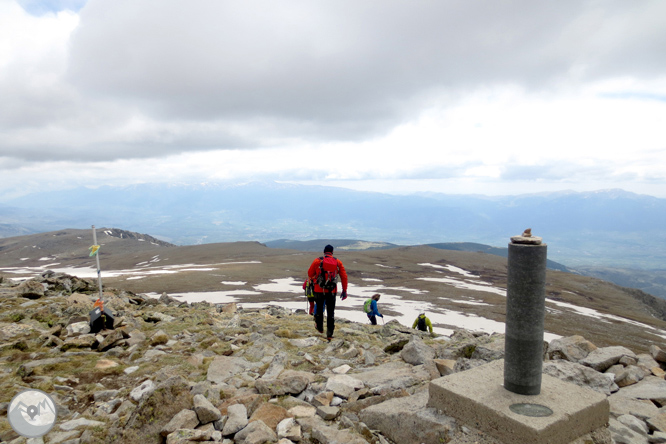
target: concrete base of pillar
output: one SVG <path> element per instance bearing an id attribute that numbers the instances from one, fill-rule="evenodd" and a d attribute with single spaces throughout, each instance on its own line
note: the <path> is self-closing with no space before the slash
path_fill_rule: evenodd
<path id="1" fill-rule="evenodd" d="M 428 406 L 439 409 L 445 414 L 453 417 L 462 423 L 480 430 L 505 443 L 538 444 L 566 444 L 609 423 L 609 404 L 604 394 L 557 379 L 543 374 L 540 395 L 521 395 L 510 392 L 503 387 L 503 376 L 504 360 L 498 360 L 479 367 L 433 380 L 430 384 Z M 547 407 L 553 412 L 550 416 L 534 417 L 515 413 L 509 407 L 516 404 L 534 404 Z"/>

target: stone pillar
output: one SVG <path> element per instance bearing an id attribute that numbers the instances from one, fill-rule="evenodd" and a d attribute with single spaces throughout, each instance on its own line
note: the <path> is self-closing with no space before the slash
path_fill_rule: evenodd
<path id="1" fill-rule="evenodd" d="M 524 395 L 538 395 L 541 391 L 543 355 L 547 245 L 542 243 L 541 238 L 530 235 L 532 230 L 528 229 L 520 236 L 512 237 L 508 250 L 508 272 L 506 318 L 504 377 L 504 388 L 514 393 Z"/>

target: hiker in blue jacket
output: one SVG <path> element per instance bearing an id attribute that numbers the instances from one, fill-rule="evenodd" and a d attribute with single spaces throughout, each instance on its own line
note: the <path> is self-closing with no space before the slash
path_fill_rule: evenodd
<path id="1" fill-rule="evenodd" d="M 377 321 L 376 317 L 378 316 L 383 318 L 383 315 L 378 311 L 377 302 L 380 298 L 380 294 L 374 294 L 371 298 L 370 310 L 367 314 L 368 318 L 370 321 L 372 325 L 377 325 Z"/>

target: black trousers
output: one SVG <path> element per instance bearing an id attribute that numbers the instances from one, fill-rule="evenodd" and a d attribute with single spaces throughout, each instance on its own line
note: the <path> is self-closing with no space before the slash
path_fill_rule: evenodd
<path id="1" fill-rule="evenodd" d="M 330 292 L 320 293 L 315 292 L 316 308 L 314 317 L 317 330 L 323 331 L 323 317 L 324 305 L 325 305 L 327 314 L 326 331 L 327 337 L 333 337 L 335 325 L 334 315 L 336 299 L 336 292 L 328 293 Z"/>

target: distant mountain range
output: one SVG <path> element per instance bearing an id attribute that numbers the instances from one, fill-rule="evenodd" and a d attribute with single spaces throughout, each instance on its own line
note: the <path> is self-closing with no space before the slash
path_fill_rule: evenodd
<path id="1" fill-rule="evenodd" d="M 149 233 L 159 239 L 180 245 L 252 240 L 265 243 L 277 239 L 304 241 L 316 239 L 362 239 L 380 244 L 415 245 L 467 242 L 505 248 L 512 237 L 529 227 L 549 245 L 549 258 L 570 268 L 582 266 L 627 268 L 653 270 L 666 268 L 666 200 L 617 190 L 580 193 L 571 192 L 495 197 L 472 195 L 423 194 L 404 196 L 355 191 L 331 187 L 307 186 L 269 182 L 253 182 L 240 185 L 162 185 L 150 184 L 121 187 L 80 188 L 64 191 L 41 192 L 0 203 L 0 238 L 70 228 L 86 228 L 92 225 L 117 227 L 136 232 Z"/>

